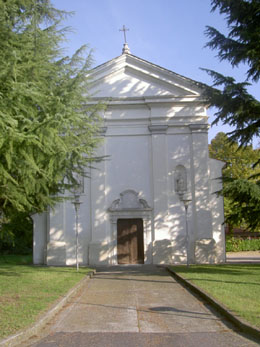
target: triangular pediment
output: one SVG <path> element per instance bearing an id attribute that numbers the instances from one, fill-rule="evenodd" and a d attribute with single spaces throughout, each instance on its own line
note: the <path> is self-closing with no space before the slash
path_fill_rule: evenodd
<path id="1" fill-rule="evenodd" d="M 166 69 L 160 67 L 130 54 L 122 54 L 122 55 L 112 60 L 93 69 L 90 75 L 92 82 L 90 93 L 95 97 L 102 98 L 121 98 L 158 97 L 179 97 L 192 96 L 196 97 L 200 96 L 203 89 L 199 83 L 191 80 Z"/>

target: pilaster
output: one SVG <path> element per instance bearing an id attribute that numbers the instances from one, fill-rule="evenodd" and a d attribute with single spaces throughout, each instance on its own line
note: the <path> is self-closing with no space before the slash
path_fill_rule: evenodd
<path id="1" fill-rule="evenodd" d="M 166 133 L 169 125 L 157 125 L 153 124 L 148 127 L 151 133 L 152 140 L 152 144 L 151 148 L 152 152 L 152 160 L 153 182 L 154 209 L 154 240 L 160 239 L 168 234 L 167 226 L 165 226 L 165 218 L 167 214 L 168 208 L 168 195 L 167 172 L 167 137 Z M 160 235 L 158 234 L 160 231 Z"/>
<path id="2" fill-rule="evenodd" d="M 189 126 L 191 132 L 190 139 L 191 165 L 192 189 L 192 204 L 194 220 L 194 237 L 195 241 L 200 239 L 212 237 L 212 225 L 209 194 L 209 167 L 208 144 L 208 124 L 197 124 Z"/>

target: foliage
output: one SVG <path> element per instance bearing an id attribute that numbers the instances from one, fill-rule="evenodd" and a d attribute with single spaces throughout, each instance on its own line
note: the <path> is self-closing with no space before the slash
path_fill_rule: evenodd
<path id="1" fill-rule="evenodd" d="M 234 140 L 239 140 L 243 145 L 250 143 L 254 136 L 259 136 L 260 132 L 260 102 L 246 91 L 246 85 L 250 85 L 246 82 L 242 83 L 235 83 L 235 80 L 231 77 L 226 77 L 211 70 L 205 69 L 214 79 L 214 87 L 222 85 L 224 86 L 222 91 L 214 88 L 206 88 L 205 96 L 209 101 L 211 106 L 215 106 L 219 111 L 215 113 L 216 117 L 212 124 L 216 124 L 220 121 L 236 128 L 227 134 Z"/>
<path id="2" fill-rule="evenodd" d="M 0 214 L 3 223 L 5 217 L 9 220 L 15 210 L 26 214 L 44 211 L 47 206 L 53 206 L 60 198 L 60 194 L 66 189 L 72 188 L 76 183 L 73 173 L 84 175 L 85 169 L 95 160 L 94 151 L 99 142 L 98 134 L 99 118 L 98 113 L 102 106 L 89 106 L 88 86 L 89 82 L 87 77 L 91 61 L 91 55 L 82 46 L 71 58 L 62 56 L 61 44 L 65 37 L 66 30 L 59 27 L 66 14 L 53 8 L 49 0 L 0 0 L 0 155 Z"/>
<path id="3" fill-rule="evenodd" d="M 45 311 L 58 299 L 63 297 L 65 293 L 83 278 L 91 269 L 81 267 L 78 273 L 74 268 L 40 267 L 36 267 L 25 265 L 21 265 L 21 263 L 26 263 L 27 258 L 24 256 L 8 256 L 0 257 L 0 313 L 0 339 L 18 331 L 33 323 L 37 318 L 39 314 Z"/>
<path id="4" fill-rule="evenodd" d="M 196 265 L 187 267 L 185 266 L 171 266 L 172 270 L 198 286 L 222 303 L 232 311 L 259 328 L 260 324 L 259 305 L 255 304 L 260 301 L 260 275 L 259 277 L 260 264 L 235 264 L 233 265 Z"/>
<path id="5" fill-rule="evenodd" d="M 3 223 L 1 227 L 0 240 L 0 254 L 27 254 L 32 253 L 33 239 L 33 224 L 32 220 L 28 214 L 24 212 L 14 212 L 10 218 L 8 222 Z"/>
<path id="6" fill-rule="evenodd" d="M 213 79 L 214 83 L 212 87 L 205 87 L 205 96 L 211 106 L 215 106 L 218 110 L 213 124 L 217 124 L 220 121 L 236 128 L 228 134 L 232 140 L 237 141 L 241 147 L 245 146 L 252 142 L 254 136 L 258 137 L 260 133 L 260 101 L 248 93 L 247 89 L 249 85 L 249 81 L 258 82 L 260 77 L 260 24 L 259 26 L 260 2 L 257 0 L 211 0 L 212 11 L 219 10 L 221 14 L 225 15 L 227 21 L 228 35 L 226 36 L 221 33 L 213 27 L 207 27 L 206 34 L 210 40 L 206 46 L 218 51 L 218 57 L 221 61 L 226 60 L 231 63 L 232 67 L 237 67 L 242 63 L 248 64 L 247 78 L 245 82 L 237 83 L 233 77 L 225 76 L 217 72 L 210 70 L 206 70 Z M 231 201 L 228 219 L 230 223 L 238 225 L 245 222 L 248 227 L 254 230 L 260 226 L 260 186 L 259 175 L 254 177 L 254 179 L 245 176 L 242 171 L 240 177 L 230 177 L 230 183 L 224 185 L 223 194 Z M 259 150 L 258 155 L 255 161 L 255 165 L 260 164 Z M 222 86 L 222 91 L 215 88 Z M 238 152 L 241 157 L 243 152 Z"/>
<path id="7" fill-rule="evenodd" d="M 260 238 L 256 239 L 244 239 L 230 236 L 226 236 L 226 252 L 231 252 L 250 251 L 255 251 L 260 250 Z"/>
<path id="8" fill-rule="evenodd" d="M 220 13 L 225 15 L 229 32 L 227 37 L 214 28 L 209 26 L 207 27 L 206 34 L 210 39 L 206 46 L 218 51 L 218 56 L 221 61 L 226 60 L 230 62 L 233 67 L 243 63 L 248 64 L 247 81 L 242 83 L 236 83 L 234 78 L 224 76 L 212 70 L 205 70 L 214 78 L 214 83 L 213 87 L 219 86 L 223 86 L 223 91 L 210 87 L 206 89 L 206 96 L 212 106 L 216 106 L 218 110 L 213 124 L 217 124 L 219 121 L 237 128 L 230 133 L 232 139 L 239 140 L 241 144 L 246 144 L 250 142 L 253 136 L 259 136 L 260 122 L 260 102 L 247 92 L 248 80 L 256 82 L 260 79 L 260 27 L 259 23 L 260 3 L 258 0 L 212 0 L 212 11 L 219 9 Z"/>
<path id="9" fill-rule="evenodd" d="M 21 255 L 17 254 L 7 255 L 2 255 L 1 253 L 0 258 L 0 264 L 3 265 L 7 264 L 12 265 L 32 265 L 32 255 Z"/>
<path id="10" fill-rule="evenodd" d="M 237 226 L 244 222 L 248 229 L 254 230 L 259 229 L 260 225 L 260 185 L 259 181 L 255 183 L 250 180 L 244 179 L 237 179 L 233 180 L 224 186 L 223 191 L 223 195 L 228 197 L 232 201 L 232 205 L 233 209 L 229 214 L 230 215 L 226 218 L 226 222 L 231 224 Z"/>
<path id="11" fill-rule="evenodd" d="M 260 186 L 257 178 L 260 173 L 259 165 L 255 167 L 254 163 L 258 160 L 260 151 L 258 148 L 254 150 L 252 146 L 240 146 L 234 141 L 228 139 L 227 135 L 220 131 L 211 142 L 209 146 L 209 151 L 211 158 L 225 161 L 226 165 L 223 171 L 223 187 L 225 218 L 226 222 L 230 224 L 231 227 L 238 226 L 255 229 L 260 226 L 259 216 L 260 212 Z"/>
<path id="12" fill-rule="evenodd" d="M 226 134 L 220 131 L 211 142 L 209 146 L 209 151 L 210 157 L 216 159 L 224 161 L 227 164 L 223 170 L 223 177 L 234 178 L 247 178 L 257 173 L 260 173 L 260 168 L 254 166 L 254 164 L 258 159 L 260 155 L 260 149 L 253 149 L 252 145 L 244 146 L 240 146 L 236 141 L 230 140 Z"/>
<path id="13" fill-rule="evenodd" d="M 212 27 L 207 27 L 207 35 L 212 39 L 207 45 L 213 49 L 218 49 L 218 56 L 222 62 L 222 60 L 228 60 L 233 67 L 237 66 L 241 63 L 247 63 L 249 66 L 247 73 L 248 78 L 252 78 L 254 81 L 258 81 L 260 77 L 260 33 L 259 20 L 260 4 L 258 0 L 212 0 L 212 11 L 219 9 L 220 13 L 226 15 L 227 24 L 230 31 L 228 37 L 225 36 Z"/>

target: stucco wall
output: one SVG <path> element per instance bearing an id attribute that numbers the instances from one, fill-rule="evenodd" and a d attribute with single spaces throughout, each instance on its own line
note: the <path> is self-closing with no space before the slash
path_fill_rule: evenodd
<path id="1" fill-rule="evenodd" d="M 188 79 L 138 58 L 127 54 L 123 55 L 95 69 L 92 75 L 93 80 L 92 89 L 95 101 L 106 100 L 107 107 L 103 115 L 104 119 L 103 143 L 97 151 L 97 155 L 107 156 L 105 160 L 94 165 L 96 169 L 91 169 L 89 173 L 91 179 L 85 177 L 85 191 L 81 198 L 82 203 L 79 214 L 79 259 L 81 264 L 117 264 L 117 243 L 116 219 L 120 216 L 124 218 L 143 218 L 145 226 L 145 263 L 187 263 L 187 250 L 190 262 L 203 262 L 222 261 L 224 256 L 222 219 L 223 221 L 222 201 L 212 194 L 217 182 L 210 180 L 220 173 L 220 165 L 208 159 L 207 121 L 206 110 L 200 98 L 201 89 L 199 85 Z M 73 205 L 69 200 L 59 205 L 46 216 L 35 216 L 35 231 L 34 254 L 35 263 L 43 261 L 46 257 L 48 265 L 75 265 L 75 213 Z M 120 193 L 130 189 L 138 194 L 138 199 L 143 199 L 148 206 L 135 210 L 114 211 L 111 207 L 114 201 L 120 198 Z M 184 205 L 176 191 L 176 167 L 183 167 L 185 172 L 186 195 L 191 198 L 186 215 Z M 216 258 L 211 257 L 217 248 Z"/>

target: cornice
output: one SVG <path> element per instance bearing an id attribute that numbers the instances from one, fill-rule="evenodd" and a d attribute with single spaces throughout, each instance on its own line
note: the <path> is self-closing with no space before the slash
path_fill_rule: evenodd
<path id="1" fill-rule="evenodd" d="M 195 104 L 206 105 L 207 101 L 201 97 L 193 95 L 179 96 L 178 97 L 171 95 L 155 95 L 157 96 L 137 97 L 106 97 L 108 98 L 100 97 L 93 97 L 89 100 L 88 104 L 94 104 L 102 102 L 106 105 L 110 106 L 115 105 L 140 105 L 145 104 L 143 105 L 164 104 L 183 104 L 181 105 L 194 103 Z"/>
<path id="2" fill-rule="evenodd" d="M 125 65 L 134 66 L 134 68 L 138 69 L 138 65 L 143 72 L 148 70 L 153 74 L 157 75 L 159 74 L 165 76 L 167 80 L 170 76 L 184 82 L 194 86 L 202 90 L 206 88 L 206 84 L 196 81 L 170 70 L 153 63 L 141 58 L 129 53 L 125 53 L 110 60 L 102 64 L 97 66 L 89 71 L 89 76 L 92 77 L 108 70 L 112 67 L 118 65 L 124 64 Z"/>

